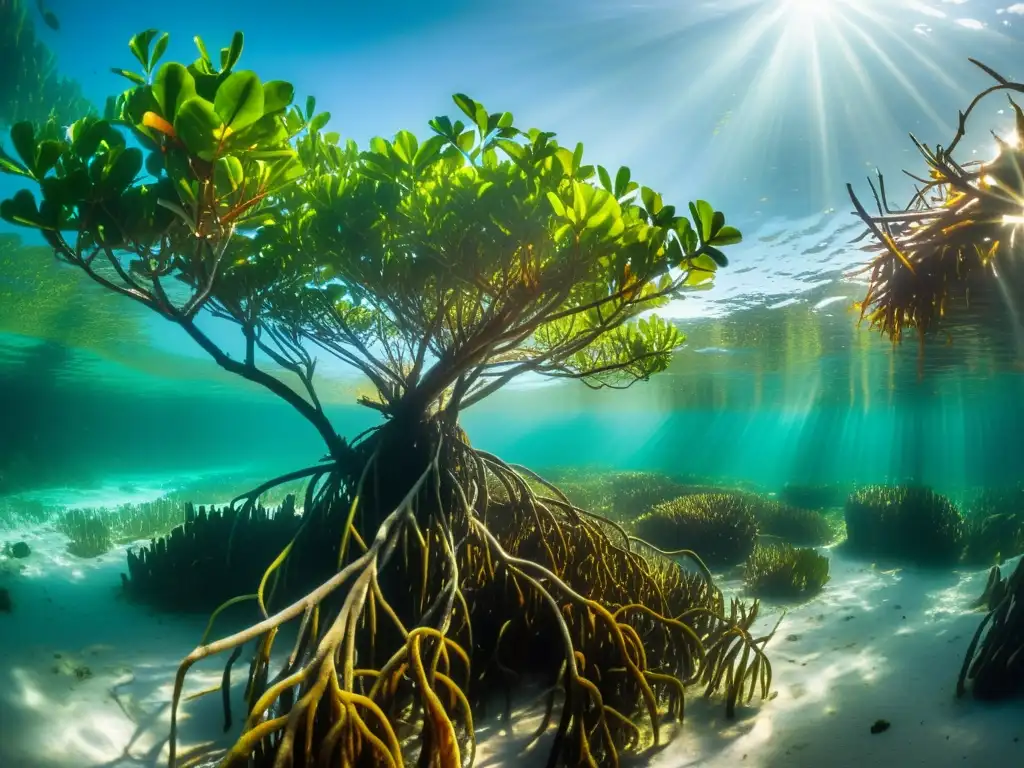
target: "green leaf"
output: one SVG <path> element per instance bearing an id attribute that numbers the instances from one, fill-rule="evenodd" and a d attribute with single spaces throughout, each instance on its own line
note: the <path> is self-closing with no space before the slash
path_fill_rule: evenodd
<path id="1" fill-rule="evenodd" d="M 234 131 L 242 130 L 261 118 L 264 113 L 264 92 L 259 79 L 255 73 L 248 71 L 238 71 L 228 75 L 218 87 L 214 103 L 214 110 L 221 118 L 224 125 Z"/>
<path id="2" fill-rule="evenodd" d="M 64 150 L 65 145 L 61 142 L 52 140 L 46 140 L 39 143 L 36 150 L 36 155 L 34 165 L 35 176 L 40 179 L 55 166 L 59 160 Z"/>
<path id="3" fill-rule="evenodd" d="M 123 119 L 136 126 L 141 125 L 143 121 L 145 113 L 151 111 L 159 114 L 160 108 L 150 87 L 137 87 L 128 92 L 123 106 Z"/>
<path id="4" fill-rule="evenodd" d="M 395 152 L 402 161 L 407 164 L 411 164 L 418 150 L 418 141 L 411 132 L 405 130 L 397 132 L 393 146 Z"/>
<path id="5" fill-rule="evenodd" d="M 152 87 L 153 94 L 160 108 L 162 116 L 172 124 L 177 111 L 184 102 L 196 96 L 195 80 L 186 67 L 179 63 L 169 62 L 161 67 L 154 80 Z"/>
<path id="6" fill-rule="evenodd" d="M 579 182 L 573 182 L 573 212 L 575 215 L 574 221 L 582 223 L 589 214 L 590 204 L 592 197 L 593 188 Z"/>
<path id="7" fill-rule="evenodd" d="M 277 144 L 285 141 L 288 136 L 287 132 L 280 118 L 280 113 L 265 115 L 259 120 L 244 130 L 233 134 L 230 138 L 231 146 L 251 146 L 256 145 L 265 146 Z"/>
<path id="8" fill-rule="evenodd" d="M 561 167 L 562 172 L 567 178 L 572 178 L 573 174 L 573 154 L 566 148 L 560 147 L 555 150 L 555 157 L 558 161 Z"/>
<path id="9" fill-rule="evenodd" d="M 646 186 L 641 188 L 641 197 L 645 208 L 651 216 L 656 216 L 661 210 L 663 206 L 661 196 L 652 189 Z"/>
<path id="10" fill-rule="evenodd" d="M 116 153 L 112 162 L 106 170 L 103 181 L 104 191 L 113 195 L 119 194 L 129 187 L 141 171 L 143 164 L 143 153 L 138 149 L 133 147 L 124 149 Z"/>
<path id="11" fill-rule="evenodd" d="M 176 114 L 173 128 L 190 153 L 203 159 L 212 160 L 217 144 L 217 133 L 223 124 L 213 104 L 197 95 L 183 103 Z"/>
<path id="12" fill-rule="evenodd" d="M 10 133 L 11 140 L 18 155 L 27 168 L 34 173 L 34 165 L 36 150 L 35 138 L 33 125 L 29 122 L 20 122 L 12 126 Z"/>
<path id="13" fill-rule="evenodd" d="M 310 133 L 316 133 L 323 129 L 329 121 L 331 117 L 330 112 L 321 112 L 310 120 L 309 129 Z"/>
<path id="14" fill-rule="evenodd" d="M 621 199 L 628 191 L 628 186 L 630 182 L 631 171 L 628 167 L 623 166 L 619 168 L 616 176 L 614 188 L 614 193 L 616 197 Z"/>
<path id="15" fill-rule="evenodd" d="M 262 160 L 277 159 L 295 157 L 295 150 L 287 148 L 272 150 L 251 150 L 246 153 L 246 158 L 257 160 Z"/>
<path id="16" fill-rule="evenodd" d="M 719 211 L 714 211 L 712 218 L 712 224 L 710 236 L 707 239 L 712 240 L 725 225 L 725 214 Z"/>
<path id="17" fill-rule="evenodd" d="M 422 143 L 415 154 L 413 165 L 418 169 L 423 168 L 436 160 L 442 149 L 445 145 L 446 141 L 442 136 L 433 136 Z"/>
<path id="18" fill-rule="evenodd" d="M 212 70 L 212 60 L 209 55 L 204 42 L 198 35 L 193 38 L 199 52 L 201 61 L 206 65 L 207 71 Z"/>
<path id="19" fill-rule="evenodd" d="M 303 172 L 303 167 L 294 155 L 275 163 L 268 178 L 268 187 L 273 188 L 278 188 L 300 177 Z"/>
<path id="20" fill-rule="evenodd" d="M 683 282 L 684 286 L 695 287 L 703 285 L 713 280 L 715 276 L 714 272 L 697 269 L 693 269 L 688 274 L 686 278 Z"/>
<path id="21" fill-rule="evenodd" d="M 613 194 L 615 190 L 608 172 L 603 166 L 598 166 L 598 175 L 601 183 L 605 190 Z"/>
<path id="22" fill-rule="evenodd" d="M 477 110 L 479 105 L 472 99 L 464 94 L 458 93 L 453 95 L 453 100 L 460 110 L 470 118 L 475 124 Z"/>
<path id="23" fill-rule="evenodd" d="M 434 132 L 441 136 L 449 139 L 455 135 L 450 118 L 446 116 L 438 116 L 429 121 L 429 125 Z"/>
<path id="24" fill-rule="evenodd" d="M 105 143 L 109 147 L 125 145 L 124 136 L 108 122 L 87 117 L 75 122 L 70 128 L 69 133 L 72 149 L 77 157 L 84 160 L 95 154 L 99 148 L 101 143 Z"/>
<path id="25" fill-rule="evenodd" d="M 723 226 L 711 240 L 710 245 L 721 246 L 733 245 L 742 242 L 742 236 L 739 230 L 731 226 Z"/>
<path id="26" fill-rule="evenodd" d="M 727 267 L 729 262 L 724 253 L 712 246 L 709 245 L 704 247 L 704 252 L 714 260 L 719 267 Z"/>
<path id="27" fill-rule="evenodd" d="M 146 79 L 137 73 L 117 68 L 111 68 L 111 72 L 126 78 L 134 83 L 141 85 L 146 85 Z"/>
<path id="28" fill-rule="evenodd" d="M 158 34 L 158 30 L 154 29 L 148 29 L 132 37 L 129 42 L 129 48 L 139 62 L 143 69 L 147 73 L 151 71 L 150 58 L 149 51 L 152 40 Z"/>
<path id="29" fill-rule="evenodd" d="M 233 36 L 225 61 L 223 62 L 222 69 L 223 72 L 230 72 L 238 61 L 243 50 L 244 36 L 241 31 L 236 31 Z"/>
<path id="30" fill-rule="evenodd" d="M 11 199 L 7 199 L 0 203 L 0 218 L 17 225 L 46 229 L 51 228 L 39 211 L 34 197 L 30 191 L 22 189 L 18 191 Z"/>
<path id="31" fill-rule="evenodd" d="M 162 57 L 166 50 L 169 40 L 169 33 L 163 33 L 157 40 L 152 52 L 149 63 L 151 71 L 156 65 Z"/>
<path id="32" fill-rule="evenodd" d="M 690 213 L 694 220 L 695 227 L 702 243 L 706 243 L 710 239 L 713 223 L 714 210 L 710 204 L 702 200 L 698 200 L 689 204 Z"/>
<path id="33" fill-rule="evenodd" d="M 26 168 L 11 157 L 0 147 L 0 172 L 32 178 L 31 175 Z"/>
<path id="34" fill-rule="evenodd" d="M 306 100 L 305 111 L 305 116 L 307 121 L 311 120 L 315 111 L 316 101 L 315 96 L 308 96 Z"/>
<path id="35" fill-rule="evenodd" d="M 235 156 L 219 157 L 214 168 L 214 183 L 217 194 L 222 196 L 233 192 L 239 188 L 244 181 L 245 175 L 241 161 Z"/>
<path id="36" fill-rule="evenodd" d="M 556 216 L 562 218 L 566 217 L 566 209 L 564 204 L 560 198 L 552 191 L 547 191 L 547 197 L 552 208 Z"/>
<path id="37" fill-rule="evenodd" d="M 573 231 L 573 225 L 570 223 L 566 223 L 556 230 L 553 235 L 553 239 L 555 243 L 559 243 L 567 237 L 570 236 Z"/>
<path id="38" fill-rule="evenodd" d="M 617 201 L 610 193 L 603 191 L 598 191 L 595 195 L 590 215 L 586 223 L 587 229 L 596 229 L 601 227 L 607 223 L 617 212 L 619 208 Z"/>
<path id="39" fill-rule="evenodd" d="M 196 201 L 195 180 L 187 155 L 180 151 L 170 151 L 165 158 L 167 173 L 174 185 L 180 200 L 186 204 L 192 204 Z"/>
<path id="40" fill-rule="evenodd" d="M 292 84 L 287 82 L 286 81 L 269 81 L 263 84 L 264 94 L 264 115 L 273 114 L 285 110 L 292 102 L 294 98 L 294 88 Z"/>

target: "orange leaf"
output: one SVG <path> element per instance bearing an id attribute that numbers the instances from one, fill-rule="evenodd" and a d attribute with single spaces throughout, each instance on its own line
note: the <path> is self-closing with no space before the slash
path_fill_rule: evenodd
<path id="1" fill-rule="evenodd" d="M 172 139 L 177 139 L 173 126 L 162 117 L 151 111 L 147 111 L 143 117 L 143 125 L 153 129 L 166 135 Z"/>

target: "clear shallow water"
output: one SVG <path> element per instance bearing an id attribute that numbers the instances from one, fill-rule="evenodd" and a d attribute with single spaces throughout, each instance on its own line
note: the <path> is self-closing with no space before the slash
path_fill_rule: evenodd
<path id="1" fill-rule="evenodd" d="M 1016 337 L 1011 330 L 982 327 L 957 333 L 953 343 L 931 342 L 922 353 L 912 341 L 896 349 L 857 324 L 852 302 L 860 287 L 828 282 L 780 306 L 740 307 L 720 317 L 681 320 L 689 341 L 668 372 L 624 392 L 591 392 L 579 386 L 523 385 L 466 412 L 465 425 L 474 441 L 513 460 L 544 466 L 562 463 L 656 468 L 743 479 L 774 487 L 787 482 L 879 482 L 889 479 L 915 479 L 949 488 L 1016 481 L 1016 454 L 1007 452 L 1024 426 Z M 54 468 L 53 482 L 74 465 L 88 466 L 94 483 L 107 472 L 138 473 L 258 464 L 284 470 L 319 459 L 320 446 L 314 433 L 287 408 L 252 387 L 235 382 L 209 362 L 142 347 L 105 358 L 101 353 L 7 337 L 0 369 L 0 391 L 19 406 L 10 419 L 33 444 L 35 460 Z M 356 389 L 342 378 L 327 388 L 339 429 L 352 435 L 372 423 L 372 412 L 351 404 Z M 700 435 L 700 450 L 693 450 L 693 435 Z"/>

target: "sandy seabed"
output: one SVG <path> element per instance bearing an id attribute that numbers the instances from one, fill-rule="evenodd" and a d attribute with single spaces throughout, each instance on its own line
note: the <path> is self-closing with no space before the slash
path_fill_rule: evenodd
<path id="1" fill-rule="evenodd" d="M 1024 700 L 992 705 L 954 698 L 956 679 L 968 644 L 983 614 L 969 608 L 985 587 L 986 570 L 924 571 L 907 568 L 887 571 L 831 551 L 832 579 L 820 595 L 802 604 L 791 605 L 768 649 L 774 672 L 770 700 L 739 709 L 736 719 L 725 719 L 723 702 L 692 692 L 687 701 L 685 724 L 664 747 L 630 762 L 659 768 L 747 766 L 930 766 L 1024 765 Z M 126 569 L 123 547 L 93 560 L 80 560 L 64 552 L 65 538 L 51 530 L 0 531 L 0 543 L 26 540 L 33 553 L 20 561 L 0 556 L 0 586 L 10 590 L 14 611 L 0 615 L 0 764 L 4 768 L 139 768 L 165 765 L 171 688 L 178 663 L 198 642 L 207 618 L 169 616 L 126 602 L 120 594 L 120 573 Z M 536 715 L 526 712 L 511 733 L 494 719 L 479 722 L 477 766 L 542 766 L 545 754 L 519 752 Z M 219 694 L 184 704 L 181 738 L 183 746 L 226 739 Z M 224 659 L 219 657 L 192 668 L 185 695 L 219 684 Z M 778 620 L 782 605 L 765 602 L 758 625 L 769 628 Z M 247 667 L 239 663 L 233 682 L 233 699 L 239 701 Z M 880 719 L 890 722 L 890 729 L 873 735 L 870 726 Z M 726 592 L 739 585 L 725 581 Z"/>

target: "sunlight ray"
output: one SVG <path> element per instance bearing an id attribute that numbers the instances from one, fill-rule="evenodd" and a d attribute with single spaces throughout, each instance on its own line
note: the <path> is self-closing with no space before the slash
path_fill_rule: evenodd
<path id="1" fill-rule="evenodd" d="M 833 187 L 833 162 L 834 147 L 831 141 L 831 135 L 828 129 L 828 116 L 822 76 L 822 64 L 818 42 L 818 31 L 812 29 L 810 33 L 809 46 L 809 53 L 810 63 L 809 74 L 811 82 L 813 109 L 816 122 L 818 145 L 818 150 L 822 159 L 821 166 L 821 180 L 824 191 Z"/>
<path id="2" fill-rule="evenodd" d="M 930 103 L 920 92 L 902 70 L 871 36 L 857 24 L 851 22 L 848 26 L 850 30 L 858 36 L 869 50 L 874 53 L 878 60 L 920 108 L 936 127 L 945 132 L 952 132 L 952 128 L 946 119 L 941 117 Z"/>
<path id="3" fill-rule="evenodd" d="M 915 46 L 892 28 L 889 18 L 868 6 L 854 5 L 850 6 L 852 11 L 866 18 L 871 24 L 872 29 L 883 35 L 906 51 L 920 64 L 938 79 L 944 85 L 961 96 L 967 93 L 966 89 L 959 83 L 933 58 L 923 53 L 919 46 Z"/>
<path id="4" fill-rule="evenodd" d="M 933 94 L 923 93 L 921 76 L 944 88 L 945 97 L 963 97 L 964 90 L 946 71 L 936 43 L 917 44 L 907 38 L 926 9 L 913 2 L 882 2 L 878 0 L 739 0 L 702 6 L 674 21 L 667 6 L 644 7 L 669 19 L 654 30 L 612 44 L 636 52 L 637 71 L 650 71 L 650 62 L 665 55 L 663 44 L 675 35 L 679 41 L 678 52 L 669 54 L 679 63 L 666 68 L 700 73 L 687 79 L 680 97 L 668 99 L 642 123 L 635 137 L 638 142 L 658 141 L 667 129 L 685 118 L 695 136 L 711 131 L 711 143 L 699 161 L 686 160 L 691 176 L 740 172 L 744 179 L 759 162 L 776 168 L 784 143 L 806 143 L 815 160 L 806 162 L 808 178 L 794 178 L 793 191 L 805 188 L 827 199 L 843 163 L 840 147 L 856 147 L 856 156 L 878 163 L 877 127 L 895 123 L 887 106 L 899 93 L 918 108 L 926 120 L 944 132 L 952 129 L 935 108 Z M 699 114 L 700 105 L 714 103 L 731 90 L 736 91 L 714 124 L 710 116 Z M 883 90 L 871 77 L 879 74 L 894 86 Z M 630 13 L 624 10 L 616 18 L 624 25 Z M 927 14 L 933 21 L 945 19 L 942 14 Z"/>

